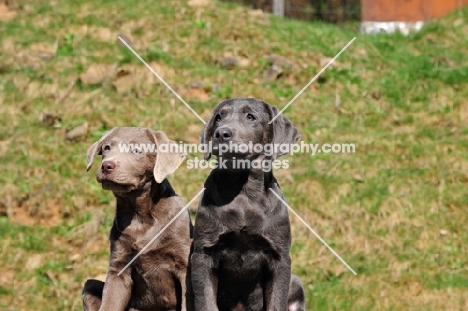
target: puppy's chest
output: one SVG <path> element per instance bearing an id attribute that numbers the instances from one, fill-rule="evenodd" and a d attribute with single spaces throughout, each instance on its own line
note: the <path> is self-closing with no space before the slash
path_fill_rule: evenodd
<path id="1" fill-rule="evenodd" d="M 233 281 L 250 281 L 258 275 L 265 264 L 273 258 L 279 257 L 279 253 L 274 244 L 274 239 L 271 235 L 269 230 L 265 230 L 266 225 L 264 216 L 261 212 L 255 213 L 251 210 L 239 211 L 239 209 L 229 211 L 229 217 L 223 221 L 224 229 L 218 236 L 216 242 L 213 247 L 204 249 L 215 258 L 219 268 L 226 273 L 223 274 Z"/>
<path id="2" fill-rule="evenodd" d="M 267 207 L 261 203 L 253 203 L 244 198 L 234 200 L 228 205 L 216 209 L 216 216 L 219 220 L 226 231 L 242 232 L 249 234 L 254 234 L 263 231 L 265 225 L 268 225 L 268 217 L 266 213 Z"/>
<path id="3" fill-rule="evenodd" d="M 161 226 L 156 224 L 152 221 L 144 222 L 144 223 L 137 220 L 133 220 L 130 225 L 125 228 L 122 232 L 123 234 L 121 238 L 126 240 L 126 244 L 130 251 L 140 251 L 147 244 L 157 235 L 161 228 Z M 152 243 L 148 250 L 160 246 L 160 243 Z"/>
<path id="4" fill-rule="evenodd" d="M 245 254 L 251 252 L 268 252 L 271 248 L 271 238 L 269 235 L 270 230 L 268 230 L 271 226 L 262 206 L 250 204 L 244 200 L 235 200 L 230 204 L 220 209 L 217 216 L 221 223 L 222 228 L 218 237 L 216 249 L 221 252 L 237 253 L 237 252 Z"/>

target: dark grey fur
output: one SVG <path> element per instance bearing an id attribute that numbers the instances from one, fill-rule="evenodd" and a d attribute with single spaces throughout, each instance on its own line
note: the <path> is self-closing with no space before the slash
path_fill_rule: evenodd
<path id="1" fill-rule="evenodd" d="M 241 153 L 230 150 L 221 157 L 227 161 L 227 168 L 217 168 L 212 171 L 205 183 L 205 190 L 197 211 L 190 261 L 188 309 L 199 311 L 264 311 L 302 311 L 306 308 L 303 288 L 299 279 L 291 274 L 291 262 L 289 253 L 291 242 L 290 226 L 287 208 L 268 188 L 283 196 L 272 172 L 259 169 L 233 169 L 233 159 L 247 159 L 274 160 L 282 154 L 276 154 L 269 157 L 261 153 Z M 277 109 L 260 100 L 249 98 L 237 98 L 221 102 L 216 108 L 201 135 L 201 143 L 213 142 L 213 154 L 220 155 L 216 148 L 222 143 L 234 142 L 238 144 L 243 143 L 282 143 L 295 144 L 300 138 L 299 133 L 287 118 L 281 115 L 270 126 L 268 122 L 278 113 Z M 204 159 L 209 159 L 211 155 L 208 151 Z"/>

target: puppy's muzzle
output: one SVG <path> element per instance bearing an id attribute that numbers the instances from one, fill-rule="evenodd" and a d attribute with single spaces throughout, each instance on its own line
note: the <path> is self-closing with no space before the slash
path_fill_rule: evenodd
<path id="1" fill-rule="evenodd" d="M 224 127 L 216 130 L 214 134 L 215 140 L 219 142 L 226 142 L 232 139 L 232 131 L 228 128 Z"/>
<path id="2" fill-rule="evenodd" d="M 112 173 L 116 166 L 115 162 L 111 161 L 103 161 L 101 165 L 101 169 L 102 173 L 106 175 Z"/>

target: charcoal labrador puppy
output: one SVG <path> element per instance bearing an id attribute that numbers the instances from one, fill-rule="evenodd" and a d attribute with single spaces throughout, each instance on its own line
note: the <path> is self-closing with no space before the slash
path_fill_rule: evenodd
<path id="1" fill-rule="evenodd" d="M 144 128 L 125 128 L 115 128 L 107 132 L 87 150 L 88 171 L 92 165 L 94 158 L 98 155 L 102 155 L 102 161 L 95 177 L 104 189 L 112 191 L 117 201 L 115 217 L 110 234 L 110 256 L 108 272 L 105 283 L 97 280 L 89 280 L 85 283 L 82 295 L 84 310 L 107 310 L 111 311 L 126 310 L 185 310 L 186 275 L 190 245 L 190 236 L 191 224 L 188 212 L 180 215 L 122 274 L 118 274 L 146 244 L 162 230 L 185 205 L 182 199 L 178 197 L 166 178 L 167 175 L 173 173 L 185 157 L 184 153 L 168 147 L 178 144 L 169 140 L 163 132 Z M 162 150 L 174 152 L 160 152 Z"/>
<path id="2" fill-rule="evenodd" d="M 187 309 L 199 311 L 264 311 L 301 311 L 306 309 L 303 287 L 298 277 L 291 274 L 291 262 L 289 253 L 291 244 L 290 226 L 287 208 L 271 191 L 283 196 L 271 170 L 271 162 L 286 152 L 279 150 L 272 152 L 266 152 L 257 148 L 282 144 L 293 145 L 300 139 L 299 133 L 287 118 L 280 114 L 270 125 L 269 123 L 278 113 L 277 109 L 263 101 L 251 98 L 236 98 L 221 102 L 216 108 L 201 135 L 201 144 L 212 143 L 212 153 L 218 157 L 218 166 L 211 173 L 205 183 L 205 190 L 197 211 L 194 229 L 194 238 L 191 250 L 190 263 L 189 301 Z M 258 147 L 246 151 L 238 146 L 250 144 Z M 251 166 L 235 164 L 240 160 L 250 162 Z M 210 158 L 211 154 L 208 150 L 205 154 L 206 161 Z"/>

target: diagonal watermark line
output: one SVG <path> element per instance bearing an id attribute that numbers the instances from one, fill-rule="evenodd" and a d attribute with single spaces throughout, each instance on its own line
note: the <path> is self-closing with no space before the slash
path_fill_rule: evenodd
<path id="1" fill-rule="evenodd" d="M 357 275 L 357 273 L 339 256 L 312 228 L 306 223 L 304 219 L 297 214 L 272 188 L 269 188 L 270 191 L 286 206 L 314 235 L 332 252 L 354 275 Z"/>
<path id="2" fill-rule="evenodd" d="M 313 77 L 305 87 L 300 91 L 298 93 L 293 99 L 291 99 L 289 103 L 283 108 L 278 113 L 268 124 L 270 124 L 278 117 L 284 112 L 284 110 L 288 108 L 307 88 L 325 71 L 342 53 L 353 43 L 356 38 L 355 36 L 345 47 L 343 47 L 341 51 L 331 60 L 327 63 L 327 65 L 322 68 L 317 75 Z"/>
<path id="3" fill-rule="evenodd" d="M 200 115 L 196 113 L 188 103 L 170 86 L 153 68 L 147 64 L 145 60 L 120 36 L 118 36 L 118 39 L 136 56 L 153 74 L 171 91 L 188 109 L 196 116 L 200 119 L 203 124 L 207 123 L 202 119 Z"/>
<path id="4" fill-rule="evenodd" d="M 167 224 L 143 247 L 138 254 L 134 256 L 132 260 L 116 275 L 119 276 L 124 272 L 122 271 L 126 270 L 146 249 L 169 227 L 189 206 L 191 206 L 189 205 L 204 192 L 205 188 L 203 188 L 200 192 L 196 194 L 188 204 L 187 203 L 178 214 L 174 216 L 174 218 Z"/>

